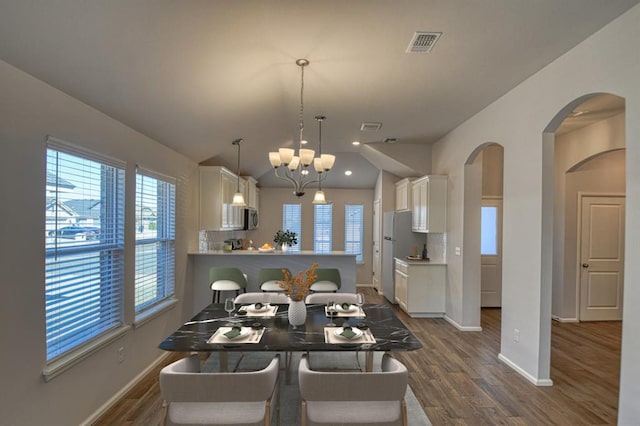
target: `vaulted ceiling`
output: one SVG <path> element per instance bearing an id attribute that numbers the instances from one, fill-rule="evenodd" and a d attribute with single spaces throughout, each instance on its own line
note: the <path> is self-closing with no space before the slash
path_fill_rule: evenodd
<path id="1" fill-rule="evenodd" d="M 183 1 L 165 0 L 109 1 L 87 0 L 26 1 L 0 0 L 0 58 L 198 162 L 213 162 L 235 168 L 236 151 L 232 140 L 242 137 L 242 172 L 260 178 L 261 183 L 272 186 L 282 183 L 272 177 L 266 153 L 297 142 L 300 104 L 300 69 L 294 64 L 297 58 L 307 58 L 311 63 L 305 70 L 304 114 L 305 134 L 312 148 L 318 148 L 317 126 L 313 116 L 321 114 L 328 116 L 323 126 L 323 151 L 336 154 L 338 159 L 326 187 L 372 187 L 379 167 L 403 173 L 421 168 L 399 164 L 392 153 L 406 145 L 432 143 L 634 5 L 640 0 L 379 0 L 327 0 L 323 2 L 254 0 Z M 415 31 L 442 32 L 430 53 L 406 53 Z M 363 122 L 382 122 L 378 132 L 360 131 Z M 380 151 L 383 139 L 396 138 L 399 142 Z M 350 179 L 343 176 L 344 169 L 354 170 Z M 351 144 L 354 139 L 363 143 L 358 148 Z"/>

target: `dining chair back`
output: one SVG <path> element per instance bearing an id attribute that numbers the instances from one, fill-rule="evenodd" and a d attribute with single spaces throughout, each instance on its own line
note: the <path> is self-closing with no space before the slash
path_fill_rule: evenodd
<path id="1" fill-rule="evenodd" d="M 328 302 L 333 301 L 336 303 L 340 304 L 344 303 L 355 304 L 357 303 L 357 295 L 354 293 L 312 293 L 307 296 L 304 303 L 311 304 L 325 304 Z"/>
<path id="2" fill-rule="evenodd" d="M 279 286 L 278 281 L 284 280 L 284 274 L 283 269 L 290 273 L 288 268 L 263 268 L 259 271 L 258 280 L 258 284 L 259 288 L 263 291 L 274 292 L 281 292 L 284 290 Z"/>
<path id="3" fill-rule="evenodd" d="M 236 296 L 235 301 L 236 305 L 237 304 L 265 303 L 282 304 L 288 304 L 290 301 L 289 297 L 282 293 L 270 292 L 248 292 Z"/>
<path id="4" fill-rule="evenodd" d="M 273 413 L 279 425 L 279 358 L 277 354 L 267 367 L 258 371 L 231 373 L 202 373 L 198 355 L 192 355 L 175 362 L 163 368 L 160 373 L 159 382 L 163 399 L 167 402 L 165 424 L 170 426 L 187 425 L 227 425 L 231 424 L 254 425 L 270 425 Z"/>
<path id="5" fill-rule="evenodd" d="M 408 384 L 408 371 L 404 365 L 385 353 L 382 358 L 381 371 L 367 372 L 321 372 L 310 369 L 307 355 L 302 356 L 299 366 L 299 382 L 302 401 L 301 425 L 362 424 L 407 425 L 406 403 L 404 399 Z"/>
<path id="6" fill-rule="evenodd" d="M 312 292 L 335 292 L 341 288 L 341 278 L 339 269 L 335 268 L 317 268 L 316 271 L 316 279 L 314 283 L 309 287 Z"/>
<path id="7" fill-rule="evenodd" d="M 239 268 L 231 267 L 211 267 L 209 271 L 209 281 L 210 287 L 213 293 L 212 303 L 220 303 L 220 293 L 223 291 L 235 291 L 237 296 L 240 290 L 246 292 L 247 282 L 247 275 L 242 273 Z"/>

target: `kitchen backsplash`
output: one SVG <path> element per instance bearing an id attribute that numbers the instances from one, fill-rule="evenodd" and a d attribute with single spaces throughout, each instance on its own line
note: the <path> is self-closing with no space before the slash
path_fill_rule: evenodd
<path id="1" fill-rule="evenodd" d="M 446 233 L 428 233 L 427 236 L 427 244 L 428 256 L 431 262 L 437 262 L 446 263 L 446 246 L 447 240 Z"/>

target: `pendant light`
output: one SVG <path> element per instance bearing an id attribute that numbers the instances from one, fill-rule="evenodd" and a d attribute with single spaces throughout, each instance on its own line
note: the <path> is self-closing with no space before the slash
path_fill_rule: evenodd
<path id="1" fill-rule="evenodd" d="M 324 193 L 322 190 L 322 174 L 325 170 L 322 161 L 322 123 L 327 117 L 319 115 L 314 117 L 318 123 L 319 135 L 319 157 L 314 159 L 314 167 L 318 175 L 318 189 L 315 193 L 314 198 L 312 202 L 314 204 L 326 204 L 326 201 Z"/>
<path id="2" fill-rule="evenodd" d="M 237 153 L 238 151 L 237 160 L 237 187 L 236 192 L 233 196 L 232 204 L 231 205 L 235 207 L 245 207 L 246 203 L 244 199 L 244 195 L 240 191 L 240 143 L 243 142 L 243 139 L 237 139 L 232 142 L 232 144 L 237 146 Z"/>

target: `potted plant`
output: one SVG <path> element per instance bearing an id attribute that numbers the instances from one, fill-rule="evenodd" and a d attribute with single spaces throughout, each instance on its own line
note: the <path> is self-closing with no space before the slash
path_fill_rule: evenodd
<path id="1" fill-rule="evenodd" d="M 273 241 L 276 245 L 281 247 L 282 251 L 287 251 L 290 246 L 297 244 L 297 235 L 295 232 L 287 230 L 286 231 L 278 230 L 274 237 Z"/>

